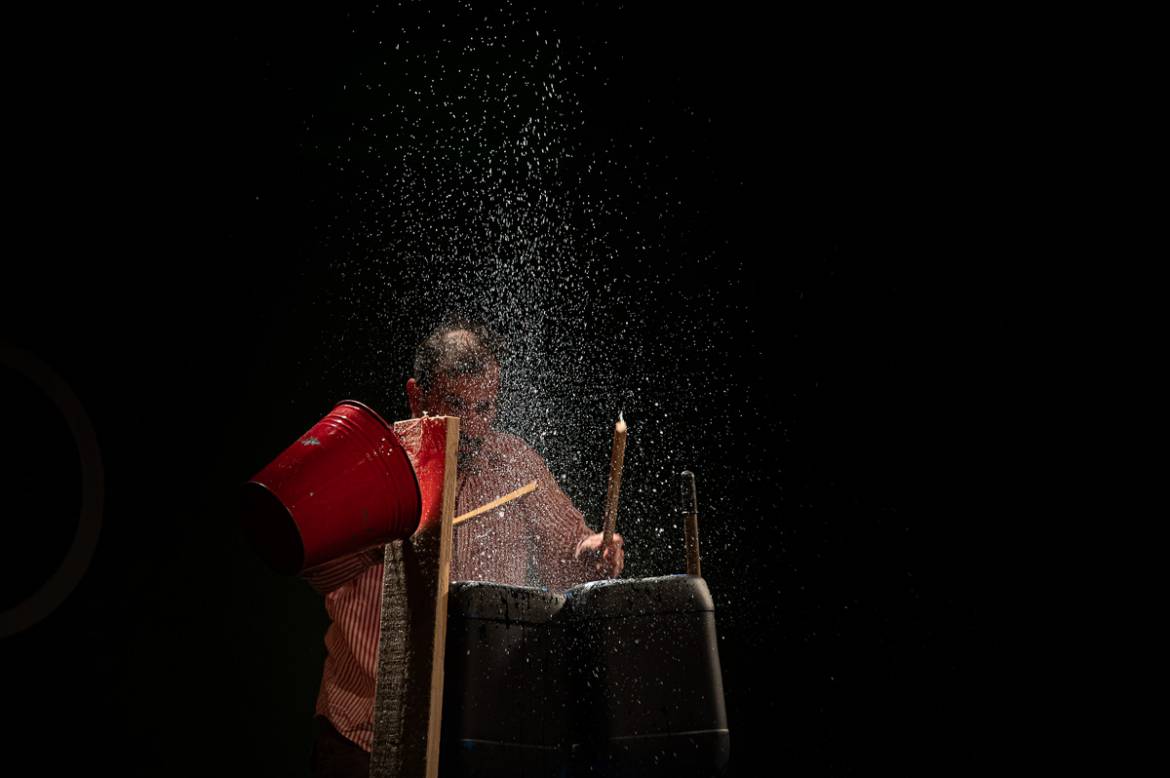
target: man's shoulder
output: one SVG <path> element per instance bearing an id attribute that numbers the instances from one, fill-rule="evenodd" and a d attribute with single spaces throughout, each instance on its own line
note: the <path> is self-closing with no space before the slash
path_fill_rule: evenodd
<path id="1" fill-rule="evenodd" d="M 488 442 L 493 460 L 500 464 L 513 467 L 521 466 L 548 470 L 544 458 L 532 446 L 519 436 L 508 432 L 500 431 L 493 431 L 489 436 Z"/>
<path id="2" fill-rule="evenodd" d="M 488 442 L 493 452 L 504 455 L 534 456 L 540 458 L 539 453 L 521 437 L 509 432 L 498 430 L 492 430 L 488 436 Z"/>

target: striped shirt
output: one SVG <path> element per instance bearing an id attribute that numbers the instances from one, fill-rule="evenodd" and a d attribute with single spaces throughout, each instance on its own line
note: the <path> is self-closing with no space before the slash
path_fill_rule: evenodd
<path id="1" fill-rule="evenodd" d="M 457 478 L 455 516 L 468 512 L 535 480 L 538 490 L 460 524 L 454 528 L 450 580 L 487 580 L 522 586 L 541 586 L 562 590 L 596 577 L 588 565 L 574 557 L 579 543 L 593 533 L 581 514 L 562 491 L 539 454 L 518 437 L 507 433 L 491 430 L 470 462 L 461 463 Z M 327 654 L 315 712 L 330 719 L 337 731 L 367 751 L 372 749 L 374 700 L 383 571 L 381 546 L 334 561 L 302 574 L 311 587 L 324 595 L 327 612 L 332 622 L 325 635 Z"/>

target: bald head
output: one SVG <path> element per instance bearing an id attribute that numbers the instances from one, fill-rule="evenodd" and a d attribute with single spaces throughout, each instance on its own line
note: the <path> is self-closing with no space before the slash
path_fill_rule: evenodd
<path id="1" fill-rule="evenodd" d="M 484 326 L 459 322 L 440 325 L 420 344 L 416 354 L 414 376 L 407 381 L 406 389 L 412 415 L 416 417 L 424 414 L 456 416 L 460 418 L 460 461 L 464 462 L 474 457 L 494 423 L 500 378 L 499 342 L 495 335 Z"/>
<path id="2" fill-rule="evenodd" d="M 414 378 L 424 391 L 432 389 L 440 375 L 455 378 L 482 374 L 494 367 L 499 368 L 499 342 L 498 337 L 483 325 L 465 322 L 451 322 L 439 326 L 418 346 L 414 364 Z"/>

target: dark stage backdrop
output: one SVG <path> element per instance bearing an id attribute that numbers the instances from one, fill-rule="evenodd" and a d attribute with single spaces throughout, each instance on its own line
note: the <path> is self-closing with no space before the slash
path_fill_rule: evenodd
<path id="1" fill-rule="evenodd" d="M 642 374 L 678 379 L 689 402 L 676 402 L 669 379 L 624 397 L 636 429 L 655 429 L 654 407 L 679 406 L 668 428 L 676 449 L 631 449 L 699 472 L 705 536 L 704 572 L 716 597 L 735 775 L 876 771 L 957 773 L 979 762 L 1001 737 L 986 693 L 979 590 L 996 572 L 980 560 L 978 435 L 968 286 L 979 280 L 976 172 L 986 161 L 972 73 L 949 55 L 946 24 L 929 39 L 909 34 L 898 19 L 817 18 L 715 7 L 648 11 L 602 2 L 525 15 L 513 5 L 490 9 L 588 53 L 570 74 L 586 124 L 574 142 L 630 176 L 581 178 L 582 197 L 604 196 L 654 239 L 651 251 L 615 230 L 599 269 L 655 292 L 636 310 L 634 334 L 660 344 L 693 327 L 678 350 L 624 346 L 622 313 L 599 310 L 599 333 Z M 406 77 L 375 68 L 387 42 L 406 37 L 442 65 L 447 37 L 478 21 L 460 4 L 366 10 L 201 7 L 23 15 L 10 28 L 19 45 L 5 54 L 8 160 L 2 342 L 50 367 L 67 385 L 93 424 L 104 474 L 100 533 L 86 572 L 67 599 L 42 621 L 0 641 L 4 719 L 0 760 L 65 769 L 156 775 L 306 775 L 327 620 L 321 600 L 304 583 L 268 573 L 237 532 L 233 490 L 345 395 L 358 395 L 394 418 L 407 413 L 400 393 L 416 331 L 378 341 L 376 323 L 362 329 L 364 297 L 337 295 L 339 254 L 360 279 L 365 247 L 351 237 L 369 226 L 352 195 L 369 180 L 337 160 L 369 165 L 362 126 L 382 99 L 368 84 Z M 1 478 L 3 608 L 30 597 L 58 566 L 76 530 L 82 472 L 69 429 L 45 394 L 10 365 L 2 365 L 5 440 Z M 652 501 L 628 530 L 631 575 L 663 574 L 671 554 L 656 551 Z M 605 465 L 611 405 L 595 438 L 581 444 L 586 476 Z M 595 523 L 604 482 L 567 485 Z M 418 284 L 402 263 L 384 265 L 383 284 Z M 645 194 L 670 191 L 669 209 Z"/>

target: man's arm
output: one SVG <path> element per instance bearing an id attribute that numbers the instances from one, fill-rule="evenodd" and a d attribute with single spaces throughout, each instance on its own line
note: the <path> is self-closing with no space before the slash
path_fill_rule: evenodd
<path id="1" fill-rule="evenodd" d="M 323 595 L 338 588 L 359 575 L 372 566 L 383 562 L 384 554 L 384 546 L 379 545 L 372 548 L 336 559 L 301 573 L 300 577 L 307 581 L 314 590 Z"/>
<path id="2" fill-rule="evenodd" d="M 533 450 L 531 468 L 538 487 L 536 492 L 526 496 L 530 529 L 533 538 L 536 568 L 542 584 L 550 588 L 563 590 L 587 581 L 619 574 L 622 566 L 621 535 L 614 535 L 616 549 L 611 549 L 607 554 L 601 547 L 601 534 L 593 532 L 585 523 L 583 515 L 563 492 L 539 455 Z"/>

